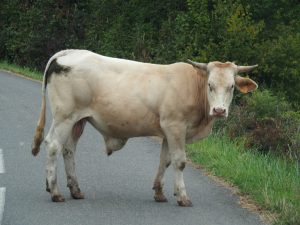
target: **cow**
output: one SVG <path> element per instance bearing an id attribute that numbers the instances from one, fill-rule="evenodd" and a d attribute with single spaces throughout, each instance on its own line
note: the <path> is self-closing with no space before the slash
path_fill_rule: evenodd
<path id="1" fill-rule="evenodd" d="M 211 132 L 214 121 L 218 118 L 227 118 L 229 110 L 229 106 L 233 97 L 234 87 L 245 93 L 255 90 L 258 86 L 253 80 L 239 76 L 239 72 L 249 72 L 258 66 L 239 66 L 232 62 L 218 62 L 200 63 L 189 60 L 185 63 L 181 62 L 168 65 L 151 64 L 103 56 L 87 50 L 62 50 L 52 56 L 47 63 L 44 73 L 42 91 L 42 106 L 32 146 L 32 154 L 37 155 L 44 137 L 46 102 L 46 91 L 47 87 L 50 106 L 53 117 L 51 127 L 45 139 L 46 157 L 46 189 L 51 195 L 52 202 L 61 202 L 65 201 L 58 188 L 56 171 L 57 155 L 62 153 L 67 177 L 67 182 L 71 195 L 75 199 L 83 199 L 84 195 L 79 187 L 75 171 L 75 165 L 74 161 L 76 146 L 87 122 L 102 134 L 105 142 L 107 155 L 110 155 L 124 146 L 129 138 L 144 136 L 157 136 L 162 138 L 162 145 L 160 155 L 160 162 L 153 186 L 155 202 L 167 202 L 163 189 L 163 177 L 168 166 L 172 163 L 174 170 L 174 192 L 179 206 L 192 206 L 192 203 L 186 192 L 183 173 L 186 163 L 185 145 L 207 137 Z"/>

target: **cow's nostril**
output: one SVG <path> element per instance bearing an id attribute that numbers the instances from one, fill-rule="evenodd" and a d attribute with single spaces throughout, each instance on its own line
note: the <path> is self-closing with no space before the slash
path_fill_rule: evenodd
<path id="1" fill-rule="evenodd" d="M 226 110 L 225 108 L 213 108 L 214 113 L 218 115 L 220 115 L 225 114 Z"/>

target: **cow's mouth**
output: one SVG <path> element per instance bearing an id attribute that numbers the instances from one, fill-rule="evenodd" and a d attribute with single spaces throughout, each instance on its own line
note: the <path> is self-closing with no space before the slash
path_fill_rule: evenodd
<path id="1" fill-rule="evenodd" d="M 213 114 L 212 116 L 216 118 L 221 118 L 219 119 L 223 118 L 227 118 L 227 114 L 225 113 L 223 114 Z"/>
<path id="2" fill-rule="evenodd" d="M 227 117 L 227 113 L 225 108 L 216 108 L 214 107 L 211 113 L 213 117 L 220 118 L 225 118 Z"/>

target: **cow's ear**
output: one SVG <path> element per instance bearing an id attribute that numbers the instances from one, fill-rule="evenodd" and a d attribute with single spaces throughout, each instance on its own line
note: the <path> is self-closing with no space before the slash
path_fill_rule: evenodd
<path id="1" fill-rule="evenodd" d="M 257 83 L 252 80 L 249 78 L 244 78 L 240 76 L 236 75 L 235 78 L 235 84 L 237 88 L 238 88 L 240 92 L 245 93 L 247 93 L 253 91 L 258 88 L 258 87 Z"/>

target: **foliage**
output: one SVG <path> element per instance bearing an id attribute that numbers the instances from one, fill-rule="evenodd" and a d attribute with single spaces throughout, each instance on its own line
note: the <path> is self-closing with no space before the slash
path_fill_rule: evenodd
<path id="1" fill-rule="evenodd" d="M 232 138 L 242 137 L 245 141 L 245 146 L 250 147 L 254 146 L 259 150 L 266 153 L 271 152 L 277 155 L 300 161 L 300 111 L 294 111 L 292 106 L 283 97 L 279 97 L 267 90 L 255 91 L 251 96 L 245 96 L 240 99 L 238 104 L 234 105 L 231 110 L 229 119 L 225 122 L 219 122 L 218 129 L 225 130 L 229 135 Z"/>
<path id="2" fill-rule="evenodd" d="M 24 76 L 37 80 L 43 80 L 43 75 L 41 72 L 31 69 L 27 67 L 21 67 L 17 65 L 9 63 L 5 61 L 0 61 L 0 70 L 9 71 L 7 72 L 12 72 L 19 75 Z"/>

